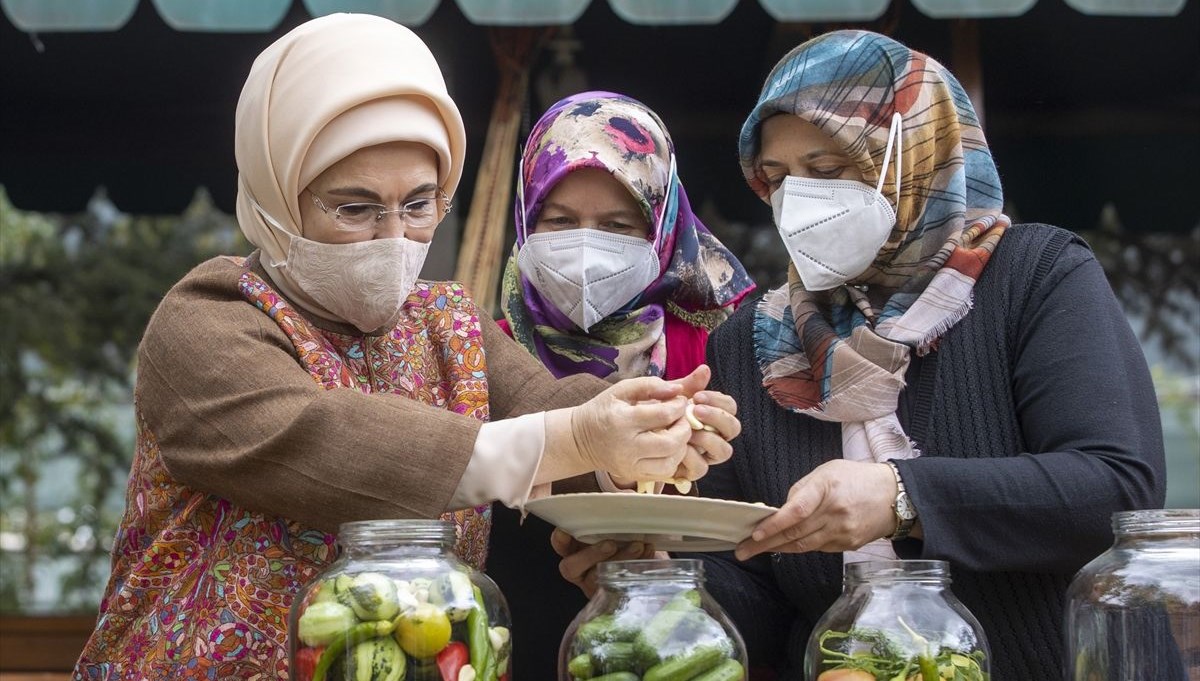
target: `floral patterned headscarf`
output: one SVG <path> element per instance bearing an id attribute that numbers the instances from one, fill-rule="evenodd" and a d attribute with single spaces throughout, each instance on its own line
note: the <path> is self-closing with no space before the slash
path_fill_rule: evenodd
<path id="1" fill-rule="evenodd" d="M 874 309 L 867 295 L 852 285 L 825 292 L 808 292 L 791 266 L 788 284 L 765 295 L 755 312 L 755 351 L 766 389 L 780 406 L 815 418 L 842 423 L 843 458 L 871 462 L 920 455 L 903 430 L 895 414 L 911 352 L 921 355 L 934 350 L 939 339 L 970 311 L 973 288 L 1010 221 L 1001 213 L 1002 193 L 998 175 L 971 102 L 957 80 L 940 63 L 885 36 L 863 31 L 837 31 L 814 38 L 785 55 L 768 77 L 759 100 L 744 125 L 739 142 L 741 167 L 753 191 L 766 200 L 770 190 L 758 161 L 762 122 L 773 115 L 795 115 L 819 128 L 843 148 L 872 188 L 877 183 L 894 112 L 903 117 L 903 165 L 893 164 L 901 184 L 895 227 L 870 268 L 854 282 L 893 291 L 881 309 Z M 881 541 L 845 555 L 848 562 L 869 556 L 895 557 L 889 542 Z"/>
<path id="2" fill-rule="evenodd" d="M 613 380 L 634 376 L 663 375 L 666 365 L 665 319 L 668 312 L 704 333 L 726 318 L 735 305 L 755 287 L 739 262 L 696 217 L 674 169 L 674 145 L 660 119 L 642 103 L 622 95 L 606 92 L 585 92 L 568 97 L 554 104 L 533 127 L 523 153 L 516 213 L 517 239 L 502 282 L 502 308 L 515 339 L 533 353 L 558 377 L 584 372 Z M 649 236 L 655 240 L 662 274 L 632 302 L 583 333 L 519 273 L 516 255 L 536 221 L 546 198 L 564 176 L 581 168 L 603 168 L 631 192 L 651 225 L 661 230 Z"/>

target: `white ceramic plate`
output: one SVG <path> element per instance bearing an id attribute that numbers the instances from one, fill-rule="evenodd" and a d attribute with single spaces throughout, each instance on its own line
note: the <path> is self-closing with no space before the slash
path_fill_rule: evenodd
<path id="1" fill-rule="evenodd" d="M 651 543 L 659 550 L 680 552 L 732 550 L 738 543 L 749 536 L 756 525 L 778 509 L 768 506 L 734 501 L 686 496 L 624 493 L 578 493 L 552 496 L 528 502 L 525 509 L 552 524 L 563 529 L 584 543 L 593 544 L 608 539 L 619 541 L 643 541 Z"/>

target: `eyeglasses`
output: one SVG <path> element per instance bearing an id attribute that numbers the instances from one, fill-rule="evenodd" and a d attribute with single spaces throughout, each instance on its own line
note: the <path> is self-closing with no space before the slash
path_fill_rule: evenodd
<path id="1" fill-rule="evenodd" d="M 443 190 L 438 188 L 438 197 L 417 199 L 404 203 L 398 209 L 390 210 L 385 205 L 366 202 L 344 203 L 332 208 L 327 207 L 312 190 L 308 190 L 314 202 L 324 214 L 331 214 L 338 229 L 345 231 L 359 231 L 371 228 L 391 213 L 398 213 L 408 228 L 423 230 L 435 228 L 441 218 L 453 208 L 448 197 Z M 443 203 L 440 212 L 437 205 L 439 200 Z"/>

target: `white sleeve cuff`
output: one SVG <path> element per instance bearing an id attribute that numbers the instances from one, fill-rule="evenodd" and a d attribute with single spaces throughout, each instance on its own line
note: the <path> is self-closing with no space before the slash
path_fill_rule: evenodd
<path id="1" fill-rule="evenodd" d="M 524 514 L 524 504 L 531 498 L 548 496 L 550 485 L 533 486 L 533 482 L 544 452 L 545 444 L 545 413 L 541 412 L 483 424 L 476 440 L 471 458 L 453 494 L 448 509 L 468 508 L 496 500 L 511 508 L 520 509 Z"/>

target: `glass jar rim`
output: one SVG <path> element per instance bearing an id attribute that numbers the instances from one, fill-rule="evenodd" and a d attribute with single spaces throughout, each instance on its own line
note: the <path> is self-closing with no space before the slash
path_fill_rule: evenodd
<path id="1" fill-rule="evenodd" d="M 1200 509 L 1148 509 L 1146 510 L 1122 511 L 1114 512 L 1112 516 L 1112 529 L 1117 536 L 1125 536 L 1137 534 L 1163 534 L 1200 533 Z"/>
<path id="2" fill-rule="evenodd" d="M 947 585 L 951 580 L 948 561 L 939 560 L 884 560 L 880 559 L 850 563 L 845 566 L 844 581 L 848 584 L 877 581 L 935 582 Z"/>
<path id="3" fill-rule="evenodd" d="M 452 522 L 440 520 L 416 519 L 377 519 L 342 523 L 339 527 L 338 539 L 343 545 L 366 546 L 376 546 L 393 545 L 400 543 L 451 545 L 456 541 L 456 528 Z"/>
<path id="4" fill-rule="evenodd" d="M 597 567 L 597 579 L 600 584 L 617 584 L 627 582 L 652 580 L 659 581 L 702 580 L 704 572 L 702 560 L 696 559 L 675 559 L 646 559 L 602 562 Z"/>

